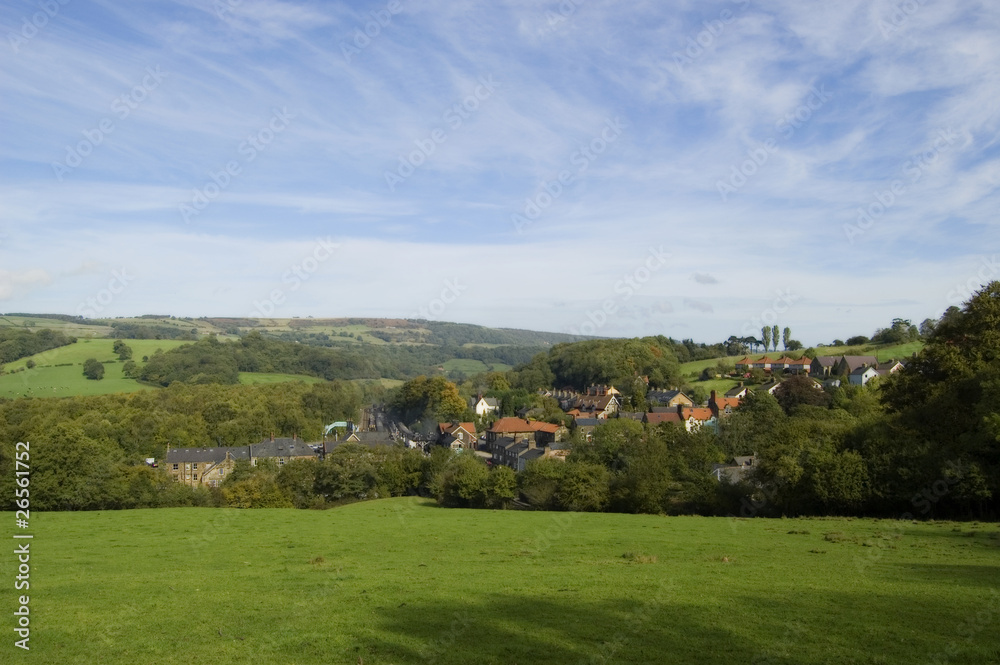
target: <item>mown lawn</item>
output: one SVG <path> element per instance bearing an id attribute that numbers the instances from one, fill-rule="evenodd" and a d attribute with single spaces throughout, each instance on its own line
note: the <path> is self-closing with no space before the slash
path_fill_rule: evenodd
<path id="1" fill-rule="evenodd" d="M 756 520 L 717 518 L 448 510 L 421 499 L 393 499 L 356 504 L 328 511 L 195 509 L 32 515 L 31 662 L 128 664 L 253 663 L 257 664 L 530 663 L 839 663 L 906 664 L 943 661 L 957 665 L 996 663 L 1000 657 L 1000 529 L 996 524 L 921 523 L 842 519 Z M 16 560 L 10 555 L 0 558 L 3 578 L 13 580 Z M 1 662 L 14 662 L 12 638 L 0 646 Z M 12 585 L 7 585 L 6 607 L 14 604 Z"/>

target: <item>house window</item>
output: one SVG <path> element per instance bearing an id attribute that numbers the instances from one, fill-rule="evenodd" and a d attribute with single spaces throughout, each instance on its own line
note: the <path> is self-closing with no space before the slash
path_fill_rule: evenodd
<path id="1" fill-rule="evenodd" d="M 195 470 L 199 469 L 198 468 L 198 464 L 197 463 L 193 463 L 192 465 L 192 469 Z"/>
<path id="2" fill-rule="evenodd" d="M 198 474 L 194 474 L 193 476 L 193 480 L 198 480 Z"/>
<path id="3" fill-rule="evenodd" d="M 220 476 L 224 476 L 225 474 L 225 470 L 226 469 L 223 468 L 219 469 L 219 474 Z"/>
<path id="4" fill-rule="evenodd" d="M 173 470 L 178 470 L 179 468 L 179 464 L 176 463 L 172 465 Z"/>
<path id="5" fill-rule="evenodd" d="M 281 465 L 285 464 L 285 459 L 283 458 L 279 458 L 279 465 Z"/>

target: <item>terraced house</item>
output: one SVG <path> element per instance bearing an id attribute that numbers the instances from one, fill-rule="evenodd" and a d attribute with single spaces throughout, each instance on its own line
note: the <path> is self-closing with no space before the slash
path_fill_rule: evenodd
<path id="1" fill-rule="evenodd" d="M 175 481 L 194 487 L 202 486 L 216 487 L 232 472 L 237 460 L 247 460 L 255 467 L 260 459 L 276 459 L 280 466 L 294 459 L 318 459 L 318 455 L 312 447 L 296 437 L 276 439 L 272 437 L 259 443 L 246 446 L 226 446 L 199 448 L 169 448 L 166 457 L 166 470 Z"/>

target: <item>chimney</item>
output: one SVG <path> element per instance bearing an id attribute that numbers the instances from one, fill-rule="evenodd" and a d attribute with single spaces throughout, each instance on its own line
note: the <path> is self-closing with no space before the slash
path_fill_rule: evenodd
<path id="1" fill-rule="evenodd" d="M 271 442 L 274 442 L 275 439 L 273 431 L 272 430 L 270 438 Z"/>
<path id="2" fill-rule="evenodd" d="M 293 432 L 293 438 L 292 436 L 293 442 L 297 440 L 297 434 Z M 714 394 L 714 391 L 713 392 Z"/>

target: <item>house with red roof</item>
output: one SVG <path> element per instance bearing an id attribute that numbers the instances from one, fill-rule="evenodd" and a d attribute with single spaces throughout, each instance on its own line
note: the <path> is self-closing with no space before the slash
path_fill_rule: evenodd
<path id="1" fill-rule="evenodd" d="M 438 444 L 455 449 L 475 449 L 477 446 L 477 433 L 475 424 L 470 422 L 463 423 L 455 421 L 450 423 L 439 423 L 438 428 Z"/>

